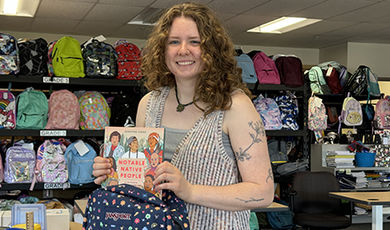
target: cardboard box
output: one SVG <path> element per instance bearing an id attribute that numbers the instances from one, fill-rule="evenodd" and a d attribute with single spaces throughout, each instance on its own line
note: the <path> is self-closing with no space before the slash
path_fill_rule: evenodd
<path id="1" fill-rule="evenodd" d="M 70 214 L 68 209 L 47 209 L 46 212 L 47 229 L 52 230 L 50 229 L 61 230 L 69 230 Z M 11 211 L 0 211 L 0 226 L 9 227 L 11 224 Z"/>

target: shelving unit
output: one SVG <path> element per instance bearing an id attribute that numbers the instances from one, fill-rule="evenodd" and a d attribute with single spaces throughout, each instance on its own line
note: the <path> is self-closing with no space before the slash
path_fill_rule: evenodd
<path id="1" fill-rule="evenodd" d="M 15 96 L 26 88 L 29 87 L 33 87 L 38 90 L 48 93 L 52 90 L 67 89 L 72 91 L 79 90 L 95 90 L 114 94 L 120 92 L 120 91 L 130 93 L 137 89 L 137 92 L 144 93 L 145 91 L 141 80 L 135 81 L 112 79 L 78 78 L 49 77 L 45 76 L 32 76 L 10 75 L 0 75 L 0 88 L 7 89 L 11 84 L 11 92 L 13 92 Z M 32 137 L 55 138 L 61 137 L 74 138 L 92 137 L 99 138 L 104 138 L 104 130 L 33 130 L 15 129 L 11 130 L 7 129 L 0 129 L 0 137 Z M 71 190 L 90 191 L 99 187 L 99 186 L 93 183 L 79 185 L 75 185 L 67 183 L 36 183 L 34 187 L 34 191 L 45 190 Z M 27 191 L 30 187 L 30 183 L 14 183 L 10 184 L 6 183 L 0 183 L 0 191 L 21 190 Z"/>

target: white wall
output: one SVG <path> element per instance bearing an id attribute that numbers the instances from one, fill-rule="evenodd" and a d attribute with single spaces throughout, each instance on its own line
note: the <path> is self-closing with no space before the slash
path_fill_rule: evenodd
<path id="1" fill-rule="evenodd" d="M 369 66 L 376 75 L 381 78 L 390 78 L 390 44 L 361 43 L 349 42 L 348 45 L 348 61 L 347 68 L 351 70 L 356 70 L 359 65 L 364 65 Z"/>
<path id="2" fill-rule="evenodd" d="M 284 54 L 291 54 L 295 55 L 301 59 L 303 65 L 315 65 L 319 63 L 319 49 L 303 48 L 280 47 L 255 46 L 236 45 L 236 48 L 241 48 L 245 53 L 249 52 L 253 50 L 260 50 L 262 51 L 269 56 L 269 55 Z"/>
<path id="3" fill-rule="evenodd" d="M 347 43 L 339 45 L 338 45 L 320 49 L 319 54 L 319 63 L 330 61 L 335 61 L 345 66 L 347 66 L 348 62 L 348 58 L 347 51 L 348 53 Z"/>

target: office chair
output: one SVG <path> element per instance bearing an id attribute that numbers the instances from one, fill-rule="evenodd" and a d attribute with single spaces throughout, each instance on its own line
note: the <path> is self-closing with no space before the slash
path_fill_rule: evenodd
<path id="1" fill-rule="evenodd" d="M 349 227 L 352 222 L 352 214 L 350 213 L 349 218 L 343 214 L 343 208 L 340 200 L 338 199 L 329 197 L 329 192 L 339 191 L 340 189 L 337 178 L 329 172 L 314 172 L 304 171 L 302 172 L 297 172 L 294 176 L 292 185 L 292 189 L 290 193 L 291 201 L 291 207 L 294 213 L 294 224 L 301 226 L 306 229 L 341 229 Z"/>

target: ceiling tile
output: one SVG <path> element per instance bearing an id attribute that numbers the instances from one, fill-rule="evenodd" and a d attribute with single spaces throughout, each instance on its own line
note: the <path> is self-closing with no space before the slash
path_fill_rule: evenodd
<path id="1" fill-rule="evenodd" d="M 212 9 L 223 13 L 238 14 L 244 11 L 246 11 L 255 7 L 263 4 L 269 1 L 270 0 L 248 0 L 244 1 L 230 0 L 226 0 L 224 1 L 212 1 L 208 6 Z"/>
<path id="2" fill-rule="evenodd" d="M 31 25 L 33 21 L 33 18 L 26 17 L 22 17 L 4 16 L 0 16 L 0 26 L 1 30 L 20 31 L 32 31 L 31 29 Z"/>
<path id="3" fill-rule="evenodd" d="M 119 24 L 124 24 L 131 20 L 134 17 L 144 8 L 140 7 L 126 7 L 118 5 L 113 5 L 97 4 L 87 15 L 84 20 L 91 21 L 116 22 L 121 23 Z"/>
<path id="4" fill-rule="evenodd" d="M 109 35 L 112 37 L 124 37 L 138 39 L 147 39 L 148 36 L 152 30 L 153 27 L 151 26 L 131 25 L 124 25 Z"/>
<path id="5" fill-rule="evenodd" d="M 99 3 L 103 4 L 118 5 L 129 6 L 133 7 L 137 6 L 138 7 L 142 7 L 150 5 L 154 0 L 99 0 Z"/>
<path id="6" fill-rule="evenodd" d="M 159 8 L 164 9 L 168 8 L 176 4 L 183 3 L 183 1 L 181 0 L 158 0 L 151 5 L 151 6 L 155 8 Z M 206 4 L 213 1 L 209 0 L 194 0 L 191 2 L 196 2 L 204 4 Z"/>
<path id="7" fill-rule="evenodd" d="M 121 26 L 116 23 L 103 22 L 89 21 L 83 21 L 77 25 L 74 29 L 74 33 L 86 35 L 93 37 L 100 35 L 102 35 L 106 37 L 120 27 Z"/>
<path id="8" fill-rule="evenodd" d="M 363 7 L 354 11 L 340 15 L 339 15 L 329 19 L 331 20 L 345 21 L 366 22 L 379 22 L 388 23 L 389 21 L 390 1 L 381 1 L 383 2 L 376 3 L 366 7 Z"/>
<path id="9" fill-rule="evenodd" d="M 38 8 L 35 18 L 50 18 L 67 19 L 81 20 L 86 14 L 94 5 L 94 3 L 80 2 L 73 2 L 53 0 L 44 0 Z"/>
<path id="10" fill-rule="evenodd" d="M 367 1 L 369 0 L 329 0 L 308 8 L 292 13 L 290 16 L 303 17 L 313 18 L 320 19 L 325 19 L 333 17 L 338 15 L 342 15 L 352 11 L 358 10 L 361 8 L 366 7 L 370 5 L 376 4 L 379 0 Z M 337 20 L 340 21 L 340 19 Z"/>
<path id="11" fill-rule="evenodd" d="M 60 34 L 58 33 L 65 34 L 74 34 L 74 29 L 76 26 L 80 21 L 76 20 L 72 20 L 52 19 L 48 20 L 44 19 L 35 19 L 33 22 L 31 27 L 33 31 L 40 32 L 51 33 Z"/>

